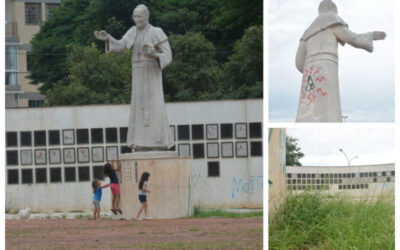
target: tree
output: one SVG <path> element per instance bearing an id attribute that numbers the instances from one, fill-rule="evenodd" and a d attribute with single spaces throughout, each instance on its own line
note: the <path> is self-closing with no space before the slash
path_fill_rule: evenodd
<path id="1" fill-rule="evenodd" d="M 71 45 L 75 43 L 74 35 L 74 31 L 80 24 L 80 17 L 84 14 L 85 10 L 89 5 L 89 1 L 85 0 L 65 0 L 61 7 L 57 8 L 52 14 L 52 17 L 42 25 L 40 32 L 36 34 L 31 42 L 32 46 L 32 50 L 30 56 L 30 60 L 33 65 L 30 72 L 29 78 L 32 79 L 32 84 L 44 83 L 40 89 L 43 94 L 45 92 L 52 87 L 52 84 L 64 78 L 68 75 L 68 68 L 66 64 L 67 50 L 67 45 Z"/>
<path id="2" fill-rule="evenodd" d="M 236 42 L 235 47 L 234 54 L 230 57 L 228 62 L 223 67 L 224 91 L 224 98 L 234 99 L 253 98 L 261 98 L 263 95 L 263 31 L 262 26 L 253 26 L 248 28 L 242 38 Z"/>
<path id="3" fill-rule="evenodd" d="M 245 32 L 245 30 L 251 26 L 258 25 L 262 25 L 263 21 L 263 1 L 259 0 L 218 0 L 212 13 L 213 17 L 212 21 L 210 25 L 215 31 L 208 35 L 207 38 L 215 42 L 215 46 L 217 47 L 218 51 L 225 52 L 218 55 L 218 60 L 224 60 L 232 53 L 229 53 L 232 49 L 236 41 L 242 37 Z"/>
<path id="4" fill-rule="evenodd" d="M 286 165 L 289 166 L 301 166 L 301 163 L 298 161 L 305 155 L 301 152 L 301 148 L 297 146 L 299 145 L 297 143 L 298 139 L 290 136 L 287 136 L 286 139 Z"/>
<path id="5" fill-rule="evenodd" d="M 217 99 L 219 96 L 218 91 L 218 83 L 220 72 L 217 62 L 214 58 L 215 54 L 215 48 L 211 42 L 207 41 L 205 37 L 200 33 L 189 32 L 184 35 L 174 35 L 170 36 L 170 42 L 173 53 L 173 62 L 164 71 L 163 80 L 165 97 L 166 101 L 178 101 L 201 100 Z"/>
<path id="6" fill-rule="evenodd" d="M 245 31 L 250 25 L 262 23 L 262 1 L 245 2 L 241 0 L 230 1 L 226 0 L 166 0 L 162 1 L 144 0 L 140 1 L 134 0 L 64 0 L 62 5 L 56 9 L 49 20 L 44 23 L 39 32 L 32 41 L 32 51 L 30 56 L 31 70 L 29 77 L 32 84 L 44 83 L 40 89 L 41 93 L 49 95 L 47 105 L 60 105 L 71 98 L 79 104 L 94 103 L 103 100 L 109 103 L 111 99 L 90 87 L 97 84 L 96 82 L 83 82 L 95 80 L 100 75 L 105 79 L 117 79 L 119 71 L 92 72 L 91 77 L 80 74 L 76 65 L 86 69 L 100 69 L 102 61 L 91 61 L 86 58 L 109 58 L 111 64 L 115 63 L 116 57 L 109 56 L 101 57 L 97 55 L 88 56 L 87 46 L 95 42 L 99 51 L 104 51 L 104 43 L 95 39 L 92 31 L 104 29 L 118 40 L 133 25 L 132 16 L 132 9 L 140 3 L 146 4 L 150 12 L 150 23 L 163 29 L 169 36 L 174 59 L 171 65 L 163 71 L 165 101 L 174 101 L 251 98 L 262 98 L 262 26 L 254 26 Z M 86 57 L 83 61 L 87 66 L 74 59 L 79 46 Z M 87 90 L 92 90 L 100 96 L 86 96 L 82 93 Z M 225 36 L 229 38 L 229 43 L 221 38 Z M 124 68 L 129 67 L 129 63 L 120 66 Z M 233 51 L 229 44 L 236 44 Z M 123 99 L 118 98 L 114 100 L 118 103 Z M 68 92 L 65 94 L 58 93 L 63 90 Z M 124 78 L 120 82 L 129 82 Z M 113 96 L 120 96 L 114 92 Z M 83 98 L 74 98 L 79 95 Z M 235 41 L 241 37 L 241 41 Z"/>
<path id="7" fill-rule="evenodd" d="M 67 80 L 60 80 L 50 89 L 46 92 L 47 96 L 46 95 L 45 106 L 66 105 L 104 104 L 111 103 L 129 103 L 131 90 L 131 66 L 130 62 L 131 56 L 130 50 L 122 54 L 111 54 L 100 52 L 94 43 L 92 46 L 84 47 L 78 47 L 73 48 L 67 60 L 71 74 Z"/>

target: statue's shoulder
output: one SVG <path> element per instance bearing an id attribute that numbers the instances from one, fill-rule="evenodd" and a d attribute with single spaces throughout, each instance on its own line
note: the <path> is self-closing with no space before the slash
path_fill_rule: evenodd
<path id="1" fill-rule="evenodd" d="M 131 39 L 135 39 L 134 38 L 136 35 L 136 26 L 132 26 L 124 35 L 123 38 Z"/>
<path id="2" fill-rule="evenodd" d="M 127 32 L 128 33 L 136 33 L 137 29 L 136 30 L 136 26 L 132 26 Z"/>
<path id="3" fill-rule="evenodd" d="M 306 41 L 309 38 L 319 32 L 335 25 L 342 25 L 348 27 L 348 24 L 343 21 L 337 14 L 332 12 L 330 12 L 319 15 L 307 29 L 304 33 L 300 40 Z"/>
<path id="4" fill-rule="evenodd" d="M 157 27 L 151 26 L 151 35 L 155 44 L 157 44 L 165 41 L 169 39 L 168 38 L 166 34 L 164 32 L 160 27 Z"/>
<path id="5" fill-rule="evenodd" d="M 154 34 L 158 35 L 162 35 L 162 34 L 166 36 L 163 30 L 161 29 L 163 28 L 151 26 L 151 29 Z"/>

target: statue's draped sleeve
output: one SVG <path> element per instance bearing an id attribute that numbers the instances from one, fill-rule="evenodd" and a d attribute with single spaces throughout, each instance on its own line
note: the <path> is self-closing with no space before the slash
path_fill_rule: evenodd
<path id="1" fill-rule="evenodd" d="M 357 34 L 349 30 L 347 27 L 343 26 L 335 26 L 337 27 L 333 27 L 333 29 L 334 33 L 338 40 L 344 43 L 347 43 L 357 48 L 360 48 L 365 50 L 369 52 L 373 52 L 373 33 L 371 32 L 361 34 Z"/>
<path id="2" fill-rule="evenodd" d="M 152 36 L 154 46 L 159 57 L 159 60 L 160 68 L 163 69 L 172 62 L 172 53 L 168 40 L 168 38 L 163 31 L 159 28 L 155 28 L 154 31 L 154 36 Z"/>
<path id="3" fill-rule="evenodd" d="M 302 73 L 303 73 L 304 65 L 307 51 L 306 50 L 306 46 L 305 41 L 302 41 L 301 39 L 296 55 L 296 68 Z"/>
<path id="4" fill-rule="evenodd" d="M 129 29 L 120 40 L 118 40 L 109 35 L 109 42 L 106 42 L 106 52 L 120 53 L 128 49 L 132 48 L 136 35 L 136 27 L 134 26 Z"/>

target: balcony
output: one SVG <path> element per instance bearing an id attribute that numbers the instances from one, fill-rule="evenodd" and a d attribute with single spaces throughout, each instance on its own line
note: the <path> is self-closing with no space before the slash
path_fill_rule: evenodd
<path id="1" fill-rule="evenodd" d="M 21 85 L 17 84 L 18 85 L 6 85 L 6 93 L 23 93 L 23 91 L 21 91 Z"/>
<path id="2" fill-rule="evenodd" d="M 17 23 L 13 22 L 9 23 L 6 23 L 6 38 L 17 38 L 18 36 L 18 34 Z"/>

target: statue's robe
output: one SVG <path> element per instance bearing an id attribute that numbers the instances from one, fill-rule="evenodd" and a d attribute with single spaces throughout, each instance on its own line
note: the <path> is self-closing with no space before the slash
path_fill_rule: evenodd
<path id="1" fill-rule="evenodd" d="M 166 113 L 163 91 L 162 80 L 162 69 L 166 67 L 172 60 L 172 54 L 168 39 L 164 32 L 160 28 L 154 27 L 149 24 L 141 31 L 134 26 L 127 31 L 120 41 L 109 36 L 110 40 L 106 49 L 107 52 L 120 52 L 132 48 L 132 89 L 127 140 L 129 147 L 137 150 L 142 149 L 147 150 L 168 149 L 174 145 L 173 139 Z M 146 45 L 153 46 L 159 56 L 159 60 L 145 56 L 143 48 Z"/>
<path id="2" fill-rule="evenodd" d="M 347 43 L 357 48 L 362 48 L 372 53 L 373 47 L 373 37 L 372 33 L 356 34 L 350 31 L 347 24 L 338 16 L 333 12 L 321 13 L 305 32 L 301 38 L 296 57 L 296 67 L 303 75 L 297 117 L 295 122 L 342 122 L 342 118 L 338 76 L 338 43 L 343 45 Z"/>

